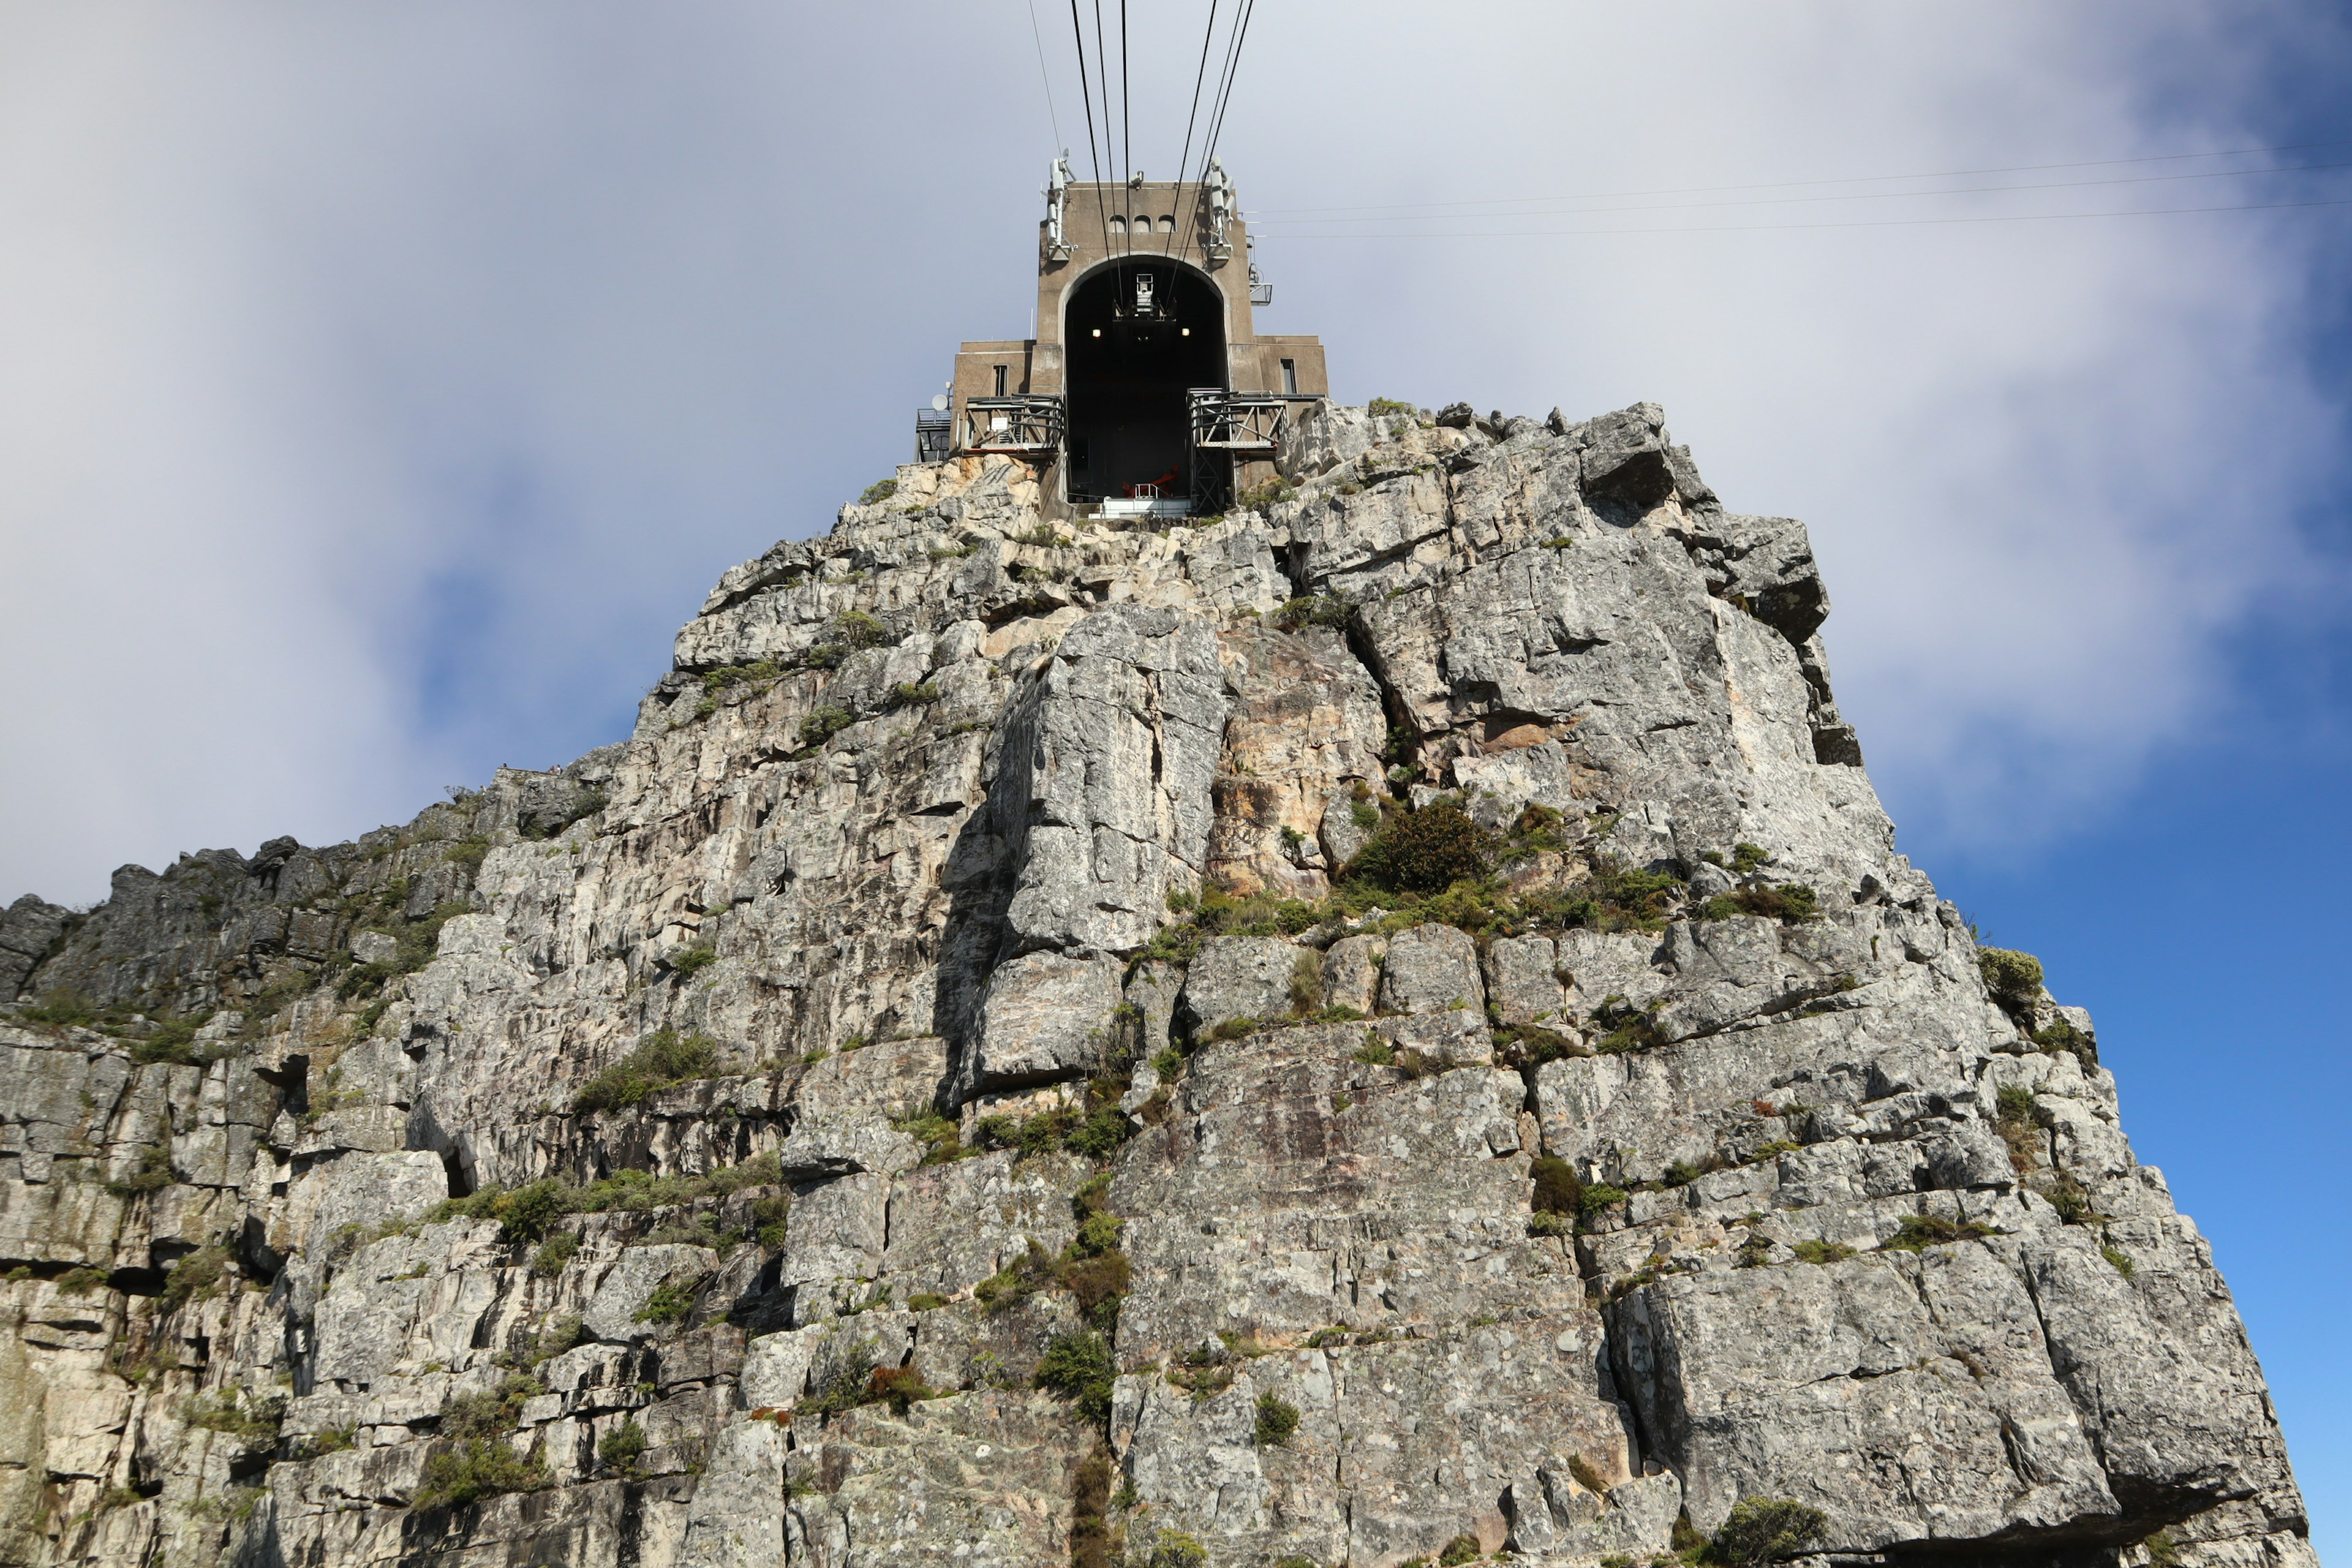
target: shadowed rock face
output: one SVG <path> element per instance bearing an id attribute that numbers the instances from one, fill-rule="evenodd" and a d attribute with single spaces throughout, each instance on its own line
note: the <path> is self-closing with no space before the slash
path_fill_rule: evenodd
<path id="1" fill-rule="evenodd" d="M 25 899 L 0 914 L 0 1562 L 318 1568 L 426 1561 L 626 1568 L 1159 1562 L 1395 1565 L 1471 1541 L 1538 1564 L 1649 1559 L 1760 1496 L 1820 1510 L 1812 1548 L 1843 1561 L 2141 1563 L 2147 1537 L 2194 1568 L 2310 1563 L 2303 1511 L 2258 1366 L 2203 1240 L 2126 1143 L 2088 1017 L 1996 962 L 1894 846 L 1817 638 L 1829 602 L 1800 523 L 1727 513 L 1648 405 L 1581 424 L 1311 411 L 1288 434 L 1285 500 L 1165 534 L 1043 523 L 1028 470 L 975 459 L 900 469 L 894 495 L 725 575 L 625 742 L 548 774 L 515 773 L 347 846 L 208 852 L 117 874 L 110 900 L 83 915 Z M 1414 892 L 1440 822 L 1493 876 Z"/>

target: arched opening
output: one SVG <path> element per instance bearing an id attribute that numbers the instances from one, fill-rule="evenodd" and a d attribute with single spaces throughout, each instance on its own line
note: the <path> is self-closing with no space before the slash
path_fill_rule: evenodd
<path id="1" fill-rule="evenodd" d="M 1162 495 L 1181 499 L 1191 495 L 1187 388 L 1226 386 L 1223 300 L 1214 284 L 1187 266 L 1139 258 L 1102 267 L 1074 288 L 1065 310 L 1070 500 L 1096 500 L 1129 495 L 1135 487 L 1157 485 Z"/>

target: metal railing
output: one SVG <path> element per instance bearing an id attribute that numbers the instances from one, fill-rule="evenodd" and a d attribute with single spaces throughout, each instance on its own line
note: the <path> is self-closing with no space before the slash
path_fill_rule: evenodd
<path id="1" fill-rule="evenodd" d="M 1065 435 L 1066 417 L 1063 401 L 1059 396 L 1025 395 L 997 397 L 975 397 L 965 400 L 962 451 L 978 453 L 998 453 L 1033 458 L 1058 453 Z"/>
<path id="2" fill-rule="evenodd" d="M 1237 392 L 1218 388 L 1200 388 L 1188 391 L 1192 444 L 1194 448 L 1227 452 L 1243 458 L 1269 457 L 1275 453 L 1286 416 L 1286 399 L 1280 394 Z"/>

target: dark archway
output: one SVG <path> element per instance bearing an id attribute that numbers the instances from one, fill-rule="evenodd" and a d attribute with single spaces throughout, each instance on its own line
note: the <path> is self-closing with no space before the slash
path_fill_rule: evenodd
<path id="1" fill-rule="evenodd" d="M 1191 495 L 1186 389 L 1227 385 L 1223 300 L 1214 285 L 1189 266 L 1139 258 L 1103 266 L 1074 289 L 1065 313 L 1070 499 L 1090 500 L 1123 496 L 1134 486 L 1160 483 L 1166 494 L 1180 499 Z M 1149 284 L 1149 302 L 1139 308 L 1139 288 Z"/>

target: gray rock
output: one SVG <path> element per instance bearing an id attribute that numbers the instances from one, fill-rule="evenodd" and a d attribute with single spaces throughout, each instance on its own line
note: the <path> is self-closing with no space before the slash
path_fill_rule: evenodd
<path id="1" fill-rule="evenodd" d="M 1322 997 L 1325 1006 L 1346 1006 L 1369 1016 L 1377 1007 L 1382 964 L 1387 946 L 1386 939 L 1367 934 L 1340 939 L 1326 950 L 1322 969 Z"/>
<path id="2" fill-rule="evenodd" d="M 1236 1019 L 1278 1020 L 1291 1011 L 1293 978 L 1302 955 L 1311 960 L 1315 955 L 1279 937 L 1216 937 L 1204 942 L 1188 972 L 1179 1006 L 1179 1016 L 1193 1033 L 1204 1034 Z"/>
<path id="3" fill-rule="evenodd" d="M 1565 1005 L 1566 990 L 1558 974 L 1558 958 L 1554 942 L 1546 936 L 1497 938 L 1489 944 L 1484 958 L 1487 996 L 1504 1024 L 1556 1023 Z"/>
<path id="4" fill-rule="evenodd" d="M 1011 1087 L 1081 1075 L 1090 1070 L 1104 1058 L 1112 1013 L 1120 1003 L 1120 964 L 1106 953 L 1079 958 L 1042 952 L 1024 954 L 996 968 L 991 979 L 976 1045 L 981 1081 L 990 1087 Z"/>
<path id="5" fill-rule="evenodd" d="M 1454 927 L 1433 924 L 1412 928 L 1389 942 L 1380 994 L 1380 1005 L 1385 1012 L 1423 1013 L 1461 1008 L 1483 1016 L 1486 992 L 1479 975 L 1476 946 L 1465 933 Z"/>
<path id="6" fill-rule="evenodd" d="M 1286 497 L 1205 527 L 1157 531 L 1055 518 L 1028 465 L 977 456 L 900 468 L 894 492 L 724 574 L 625 741 L 546 773 L 512 770 L 353 844 L 190 853 L 158 872 L 127 866 L 86 915 L 22 900 L 0 916 L 0 1255 L 33 1266 L 0 1291 L 0 1552 L 33 1564 L 394 1563 L 420 1551 L 583 1568 L 1068 1561 L 1080 1503 L 1116 1496 L 1132 1561 L 1160 1530 L 1196 1536 L 1213 1562 L 1398 1563 L 1469 1537 L 1551 1568 L 1667 1552 L 1678 1511 L 1710 1531 L 1748 1494 L 1814 1502 L 1834 1555 L 2039 1562 L 2169 1533 L 2187 1568 L 2306 1568 L 2309 1530 L 2260 1371 L 2204 1243 L 2128 1142 L 2085 1016 L 2052 994 L 1990 999 L 1961 919 L 1895 845 L 1835 696 L 1820 626 L 1830 603 L 1801 525 L 1728 512 L 1649 404 L 1584 422 L 1351 409 L 1302 406 L 1280 442 Z M 1491 830 L 1542 805 L 1552 843 L 1498 869 L 1516 890 L 1572 898 L 1616 863 L 1688 878 L 1648 929 L 1460 931 L 1387 913 L 1204 943 L 1188 971 L 1166 959 L 1171 894 L 1317 901 L 1362 840 L 1353 793 L 1384 785 L 1389 724 L 1413 731 L 1416 805 L 1450 793 Z M 452 1400 L 492 1394 L 521 1364 L 541 1380 L 513 1431 L 550 1485 L 439 1513 L 412 1510 Z M 557 1219 L 552 1247 L 504 1242 L 499 1218 L 423 1219 L 457 1190 L 623 1177 L 622 1205 Z M 210 1016 L 182 1064 L 21 1005 L 58 991 L 145 1017 Z M 1090 1345 L 1124 1258 L 1108 1429 L 1033 1380 Z M 1744 877 L 1710 863 L 1747 842 L 1770 850 L 1760 882 L 1812 886 L 1818 919 L 1696 918 Z M 1531 1212 L 1538 1154 L 1629 1192 L 1577 1229 Z M 1492 1065 L 1494 1018 L 1573 1030 L 1598 1051 L 1520 1073 Z M 289 1381 L 281 1448 L 186 1419 L 196 1394 L 272 1406 Z M 879 1370 L 946 1396 L 808 1412 L 811 1380 L 863 1395 Z M 591 1081 L 660 1041 L 695 1077 Z M 1270 614 L 1302 594 L 1349 605 L 1345 631 Z M 971 1152 L 989 1116 L 1024 1121 L 1029 1152 Z M 1297 1411 L 1286 1443 L 1256 1441 L 1261 1395 Z M 597 1450 L 632 1424 L 646 1447 L 625 1479 Z M 2033 1129 L 1996 1130 L 2004 1089 L 2032 1097 Z M 2077 1187 L 2100 1221 L 2068 1226 L 2053 1198 Z M 1346 1025 L 1290 1022 L 1326 1005 L 1379 1015 Z M 2063 1016 L 2080 1054 L 2031 1045 Z M 541 1359 L 575 1317 L 591 1341 Z"/>
<path id="7" fill-rule="evenodd" d="M 627 1248 L 621 1254 L 591 1299 L 581 1318 L 583 1330 L 601 1341 L 623 1342 L 645 1337 L 659 1330 L 641 1317 L 661 1286 L 690 1287 L 709 1278 L 716 1269 L 718 1256 L 709 1249 L 691 1246 L 658 1245 Z"/>

